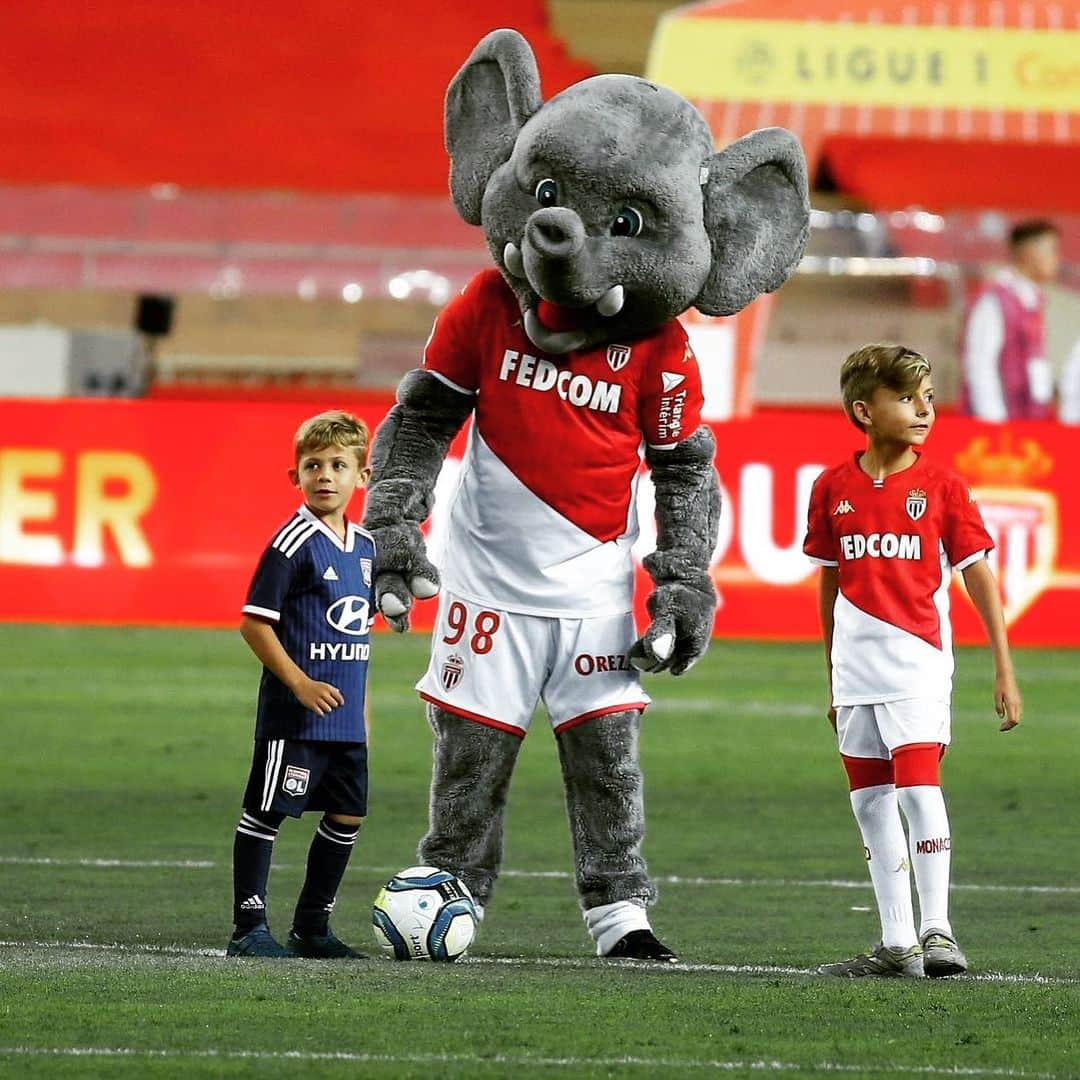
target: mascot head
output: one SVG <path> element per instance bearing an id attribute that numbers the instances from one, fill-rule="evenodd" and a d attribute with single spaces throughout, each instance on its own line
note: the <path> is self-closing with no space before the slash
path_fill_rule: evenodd
<path id="1" fill-rule="evenodd" d="M 450 85 L 445 103 L 445 138 L 451 161 L 450 188 L 455 207 L 466 222 L 482 226 L 491 255 L 520 302 L 527 336 L 543 351 L 554 355 L 641 336 L 693 306 L 709 315 L 734 314 L 763 292 L 776 290 L 799 264 L 809 230 L 809 208 L 804 154 L 794 136 L 779 127 L 754 131 L 717 153 L 706 120 L 688 101 L 669 89 L 637 77 L 607 74 L 583 80 L 544 103 L 535 59 L 528 43 L 516 31 L 501 29 L 483 37 Z"/>

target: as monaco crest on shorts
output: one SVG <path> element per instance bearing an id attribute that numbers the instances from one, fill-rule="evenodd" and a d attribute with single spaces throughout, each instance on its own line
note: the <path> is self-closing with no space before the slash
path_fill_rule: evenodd
<path id="1" fill-rule="evenodd" d="M 917 521 L 924 515 L 927 505 L 926 491 L 919 489 L 912 489 L 909 493 L 906 500 L 906 510 L 913 521 Z"/>
<path id="2" fill-rule="evenodd" d="M 452 691 L 460 681 L 464 670 L 464 662 L 461 656 L 452 653 L 444 663 L 441 672 L 442 685 L 446 691 Z"/>
<path id="3" fill-rule="evenodd" d="M 612 371 L 617 372 L 621 370 L 629 361 L 631 354 L 631 347 L 623 345 L 609 345 L 607 349 L 607 361 Z"/>

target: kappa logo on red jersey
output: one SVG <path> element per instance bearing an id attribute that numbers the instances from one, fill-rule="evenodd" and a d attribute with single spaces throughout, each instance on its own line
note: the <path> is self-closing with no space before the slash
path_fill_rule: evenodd
<path id="1" fill-rule="evenodd" d="M 850 501 L 845 498 L 840 501 L 833 512 L 833 516 L 854 513 L 854 508 Z"/>
<path id="2" fill-rule="evenodd" d="M 927 506 L 927 499 L 926 492 L 922 489 L 917 488 L 910 491 L 907 497 L 905 507 L 908 514 L 913 521 L 917 521 L 922 517 L 926 510 Z"/>
<path id="3" fill-rule="evenodd" d="M 613 372 L 617 372 L 626 366 L 630 359 L 631 355 L 631 347 L 623 345 L 612 344 L 607 347 L 607 361 L 609 366 Z"/>
<path id="4" fill-rule="evenodd" d="M 449 656 L 442 666 L 441 673 L 441 682 L 446 691 L 452 691 L 459 683 L 462 677 L 464 669 L 464 662 L 461 656 L 455 653 Z"/>

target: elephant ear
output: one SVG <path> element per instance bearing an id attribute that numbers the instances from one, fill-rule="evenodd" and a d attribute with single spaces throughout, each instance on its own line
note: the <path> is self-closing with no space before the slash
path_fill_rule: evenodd
<path id="1" fill-rule="evenodd" d="M 712 247 L 712 265 L 704 286 L 693 305 L 707 315 L 730 315 L 742 309 L 761 293 L 774 291 L 786 281 L 801 260 L 809 232 L 809 200 L 805 157 L 797 138 L 785 129 L 773 127 L 753 131 L 711 157 L 703 192 L 705 225 Z"/>
<path id="2" fill-rule="evenodd" d="M 534 56 L 528 42 L 516 30 L 500 29 L 488 34 L 479 42 L 448 87 L 444 111 L 445 145 L 451 159 L 450 190 L 455 207 L 466 222 L 479 226 L 484 191 L 493 172 L 509 158 L 521 127 L 541 106 L 539 74 Z"/>

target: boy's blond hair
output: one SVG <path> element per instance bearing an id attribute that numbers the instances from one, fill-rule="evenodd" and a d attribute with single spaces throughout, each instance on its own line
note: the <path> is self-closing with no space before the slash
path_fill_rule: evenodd
<path id="1" fill-rule="evenodd" d="M 330 410 L 309 418 L 302 423 L 296 433 L 294 441 L 295 460 L 297 464 L 305 453 L 320 451 L 332 446 L 355 451 L 360 468 L 366 467 L 371 434 L 365 422 L 352 414 L 339 410 Z"/>
<path id="2" fill-rule="evenodd" d="M 906 346 L 886 344 L 867 344 L 852 352 L 842 363 L 840 383 L 844 410 L 849 419 L 860 431 L 865 432 L 865 427 L 854 414 L 853 406 L 856 401 L 869 401 L 876 389 L 883 386 L 898 393 L 914 393 L 924 378 L 931 373 L 931 365 L 924 355 Z"/>

